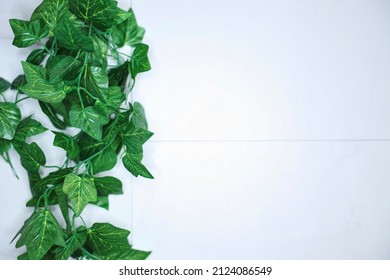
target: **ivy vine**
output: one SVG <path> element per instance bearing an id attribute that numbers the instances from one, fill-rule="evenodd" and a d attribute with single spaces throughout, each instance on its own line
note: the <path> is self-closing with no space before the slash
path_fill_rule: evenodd
<path id="1" fill-rule="evenodd" d="M 133 175 L 153 179 L 152 175 L 143 164 L 143 145 L 153 134 L 148 128 L 143 107 L 138 103 L 131 104 L 131 95 L 138 75 L 151 69 L 148 57 L 148 46 L 142 43 L 145 31 L 142 27 L 138 26 L 133 10 L 126 11 L 118 7 L 115 0 L 44 0 L 35 10 L 29 20 L 10 19 L 10 24 L 15 35 L 13 45 L 20 48 L 36 47 L 22 64 L 24 74 L 17 77 L 12 84 L 0 77 L 0 155 L 10 166 L 13 173 L 18 176 L 9 154 L 14 150 L 19 154 L 21 163 L 28 173 L 32 198 L 27 202 L 26 207 L 33 207 L 33 212 L 15 236 L 17 248 L 25 246 L 26 252 L 17 258 L 24 260 L 54 259 L 58 260 L 75 259 L 126 259 L 133 260 L 146 259 L 150 253 L 134 249 L 128 240 L 130 232 L 107 223 L 86 224 L 81 216 L 88 203 L 108 209 L 108 195 L 122 194 L 122 181 L 112 176 L 99 176 L 100 172 L 112 170 L 120 158 L 125 168 Z M 66 158 L 56 166 L 47 166 L 45 154 L 39 145 L 30 138 L 50 130 L 55 135 L 53 145 L 66 151 Z M 42 111 L 49 119 L 53 127 L 46 127 L 31 116 L 23 117 L 19 104 L 27 99 L 37 100 L 35 111 Z M 53 213 L 56 208 L 62 213 L 60 222 Z M 43 169 L 54 169 L 50 174 Z"/>

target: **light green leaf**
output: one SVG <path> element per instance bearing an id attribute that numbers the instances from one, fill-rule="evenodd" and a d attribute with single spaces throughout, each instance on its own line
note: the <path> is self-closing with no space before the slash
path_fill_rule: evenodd
<path id="1" fill-rule="evenodd" d="M 92 159 L 91 162 L 92 166 L 91 168 L 91 172 L 92 174 L 96 174 L 101 172 L 110 170 L 115 167 L 115 166 L 117 162 L 117 156 L 114 150 L 110 147 L 108 147 L 97 156 Z"/>
<path id="2" fill-rule="evenodd" d="M 122 229 L 114 226 L 108 223 L 96 223 L 87 231 L 88 235 L 88 244 L 92 249 L 94 253 L 101 254 L 108 254 L 114 252 L 118 250 L 130 248 L 130 246 L 127 239 L 130 233 L 128 230 Z"/>
<path id="3" fill-rule="evenodd" d="M 39 66 L 43 61 L 46 55 L 46 51 L 43 49 L 34 49 L 29 55 L 26 60 L 29 63 Z"/>
<path id="4" fill-rule="evenodd" d="M 25 48 L 33 45 L 48 35 L 49 30 L 41 21 L 37 20 L 30 21 L 26 21 L 15 19 L 10 19 L 10 24 L 15 36 L 13 43 L 14 46 L 21 48 Z"/>
<path id="5" fill-rule="evenodd" d="M 61 248 L 56 249 L 56 254 L 55 256 L 57 260 L 68 260 L 70 256 L 71 257 L 74 252 L 80 248 L 86 243 L 87 239 L 87 235 L 86 231 L 79 230 L 74 234 L 67 240 L 66 241 L 66 246 Z"/>
<path id="6" fill-rule="evenodd" d="M 139 26 L 138 26 L 135 15 L 131 8 L 128 13 L 128 19 L 127 19 L 118 25 L 113 28 L 112 36 L 115 43 L 119 48 L 125 45 L 134 46 L 141 43 L 143 39 L 145 33 L 145 29 Z"/>
<path id="7" fill-rule="evenodd" d="M 7 81 L 4 79 L 0 77 L 0 94 L 4 92 L 10 88 L 11 84 Z"/>
<path id="8" fill-rule="evenodd" d="M 108 91 L 107 92 L 106 101 L 104 102 L 97 100 L 94 106 L 96 110 L 106 115 L 109 115 L 117 111 L 122 103 L 124 102 L 125 98 L 125 96 L 120 87 L 114 86 L 116 87 L 109 87 Z"/>
<path id="9" fill-rule="evenodd" d="M 20 141 L 24 141 L 26 138 L 31 137 L 43 133 L 48 130 L 38 121 L 29 116 L 21 121 L 18 126 L 15 135 L 15 139 Z"/>
<path id="10" fill-rule="evenodd" d="M 49 70 L 49 80 L 51 84 L 56 83 L 62 81 L 60 80 L 65 80 L 70 81 L 75 79 L 78 75 L 81 69 L 82 65 L 80 61 L 75 58 L 70 56 L 65 56 L 59 55 L 55 57 L 55 65 L 51 68 Z"/>
<path id="11" fill-rule="evenodd" d="M 140 103 L 136 102 L 133 105 L 133 113 L 131 117 L 131 124 L 135 126 L 136 127 L 141 128 L 146 130 L 148 129 L 148 125 L 143 106 Z"/>
<path id="12" fill-rule="evenodd" d="M 15 145 L 15 148 L 19 154 L 21 158 L 21 163 L 24 168 L 29 172 L 31 173 L 38 172 L 40 167 L 40 166 L 44 166 L 46 163 L 46 159 L 45 155 L 39 146 L 34 142 L 30 144 L 24 143 L 18 143 L 18 145 Z"/>
<path id="13" fill-rule="evenodd" d="M 68 7 L 68 0 L 44 0 L 35 10 L 31 16 L 31 20 L 42 20 L 49 29 L 50 35 L 52 35 L 54 29 L 57 25 L 60 18 L 65 14 L 69 14 Z"/>
<path id="14" fill-rule="evenodd" d="M 114 23 L 116 17 L 117 9 L 117 2 L 112 0 L 69 0 L 69 7 L 70 11 L 74 13 L 78 17 L 83 20 L 91 24 L 104 31 L 111 27 Z"/>
<path id="15" fill-rule="evenodd" d="M 59 147 L 63 149 L 67 152 L 67 157 L 72 160 L 77 158 L 78 157 L 80 152 L 80 148 L 77 142 L 74 137 L 68 135 L 60 132 L 54 132 L 55 136 L 54 142 L 53 145 L 57 147 Z"/>
<path id="16" fill-rule="evenodd" d="M 63 237 L 63 233 L 61 228 L 58 222 L 50 211 L 42 209 L 40 209 L 31 216 L 26 222 L 28 223 L 24 225 L 21 231 L 21 236 L 18 241 L 17 246 L 26 245 L 29 259 L 34 260 L 38 260 L 42 258 L 48 251 L 53 245 L 64 246 L 66 245 Z"/>
<path id="17" fill-rule="evenodd" d="M 10 140 L 2 139 L 0 139 L 0 155 L 7 152 L 12 148 L 12 144 Z"/>
<path id="18" fill-rule="evenodd" d="M 98 112 L 92 107 L 88 107 L 84 109 L 77 109 L 71 110 L 69 114 L 71 125 L 80 129 L 89 135 L 96 140 L 101 141 L 102 139 L 102 126 L 108 123 L 109 121 L 108 117 Z"/>
<path id="19" fill-rule="evenodd" d="M 122 186 L 122 182 L 118 179 L 114 177 L 108 176 L 106 177 L 94 177 L 93 180 L 95 184 L 97 191 L 98 195 L 102 196 L 106 196 L 112 194 L 123 194 Z"/>
<path id="20" fill-rule="evenodd" d="M 137 127 L 130 125 L 126 130 L 121 133 L 121 135 L 122 141 L 127 148 L 128 151 L 132 153 L 142 153 L 143 149 L 142 150 L 142 145 L 153 136 L 153 133 L 147 130 Z"/>
<path id="21" fill-rule="evenodd" d="M 140 73 L 145 72 L 151 70 L 151 66 L 148 57 L 147 53 L 148 55 L 149 46 L 145 44 L 139 44 L 135 47 L 130 64 L 130 73 L 131 73 L 133 80 Z"/>
<path id="22" fill-rule="evenodd" d="M 143 154 L 142 153 L 134 154 L 130 153 L 126 153 L 122 160 L 124 165 L 126 169 L 130 172 L 136 177 L 141 176 L 150 179 L 154 179 L 154 177 L 153 176 L 141 162 L 143 158 Z"/>
<path id="23" fill-rule="evenodd" d="M 64 192 L 72 203 L 76 216 L 79 216 L 85 207 L 89 202 L 93 202 L 97 200 L 97 192 L 94 184 L 92 180 L 86 177 L 82 178 L 72 173 L 66 176 L 64 183 L 63 190 Z"/>
<path id="24" fill-rule="evenodd" d="M 0 103 L 0 138 L 2 138 L 8 140 L 12 140 L 15 134 L 18 125 L 21 119 L 21 114 L 20 110 L 17 105 L 13 104 L 15 103 L 3 102 L 5 103 Z"/>

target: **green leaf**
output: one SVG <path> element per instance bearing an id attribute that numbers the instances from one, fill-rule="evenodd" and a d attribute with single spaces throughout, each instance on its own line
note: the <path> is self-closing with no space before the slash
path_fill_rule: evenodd
<path id="1" fill-rule="evenodd" d="M 95 98 L 101 101 L 105 102 L 106 99 L 105 94 L 106 96 L 106 91 L 108 88 L 109 83 L 107 74 L 102 68 L 96 67 L 87 67 L 84 72 L 83 75 L 81 82 L 82 87 L 83 87 Z"/>
<path id="2" fill-rule="evenodd" d="M 141 176 L 150 179 L 154 179 L 154 177 L 153 176 L 141 162 L 143 158 L 143 154 L 141 153 L 136 154 L 128 153 L 122 159 L 124 165 L 126 169 L 130 172 L 136 177 Z"/>
<path id="3" fill-rule="evenodd" d="M 63 191 L 63 184 L 57 184 L 55 187 L 55 192 L 60 209 L 66 223 L 67 228 L 71 228 L 71 223 L 69 213 L 68 204 L 68 200 L 66 195 Z"/>
<path id="4" fill-rule="evenodd" d="M 75 20 L 73 20 L 66 15 L 63 15 L 59 20 L 57 25 L 54 29 L 54 35 L 60 43 L 61 45 L 70 50 L 77 50 L 81 49 L 87 52 L 94 52 L 94 44 L 92 39 L 83 33 L 82 29 Z"/>
<path id="5" fill-rule="evenodd" d="M 28 253 L 26 252 L 23 254 L 18 256 L 17 259 L 18 260 L 30 260 L 28 256 Z"/>
<path id="6" fill-rule="evenodd" d="M 46 159 L 45 155 L 39 146 L 34 142 L 30 144 L 25 143 L 21 143 L 15 146 L 15 148 L 19 154 L 21 158 L 21 163 L 24 168 L 29 172 L 33 173 L 39 171 L 40 166 L 44 166 L 46 163 Z"/>
<path id="7" fill-rule="evenodd" d="M 100 112 L 106 115 L 109 115 L 115 112 L 117 112 L 120 106 L 124 101 L 125 100 L 125 96 L 120 87 L 114 86 L 116 87 L 110 87 L 107 92 L 107 94 L 106 101 L 104 102 L 97 100 L 94 106 L 95 109 Z"/>
<path id="8" fill-rule="evenodd" d="M 72 202 L 76 217 L 79 216 L 85 207 L 89 202 L 93 202 L 97 200 L 97 192 L 94 184 L 92 180 L 86 177 L 82 178 L 76 175 L 71 173 L 66 176 L 64 183 L 63 189 L 64 193 L 68 196 L 69 200 Z"/>
<path id="9" fill-rule="evenodd" d="M 58 132 L 53 132 L 55 135 L 55 137 L 53 145 L 57 147 L 63 148 L 67 153 L 67 157 L 72 160 L 77 158 L 78 157 L 80 152 L 80 148 L 75 138 L 66 134 Z"/>
<path id="10" fill-rule="evenodd" d="M 107 54 L 109 47 L 109 42 L 107 38 L 106 37 L 102 37 L 98 35 L 93 33 L 91 37 L 94 43 L 95 52 L 91 53 L 89 61 L 90 61 L 90 65 L 91 65 L 102 68 L 105 70 L 107 69 Z"/>
<path id="11" fill-rule="evenodd" d="M 16 131 L 15 138 L 16 140 L 20 141 L 24 141 L 26 138 L 41 134 L 42 133 L 48 130 L 38 121 L 29 116 L 21 121 L 18 126 Z"/>
<path id="12" fill-rule="evenodd" d="M 10 19 L 10 24 L 12 29 L 15 36 L 13 43 L 14 46 L 21 48 L 25 48 L 33 45 L 48 35 L 49 30 L 41 21 L 37 20 L 30 21 L 26 21 L 15 19 Z"/>
<path id="13" fill-rule="evenodd" d="M 0 155 L 4 153 L 9 151 L 12 147 L 11 141 L 9 140 L 4 139 L 0 139 Z"/>
<path id="14" fill-rule="evenodd" d="M 78 17 L 88 23 L 92 24 L 98 28 L 104 31 L 111 27 L 114 23 L 117 11 L 117 2 L 110 0 L 69 0 L 69 7 L 70 11 L 74 13 Z"/>
<path id="15" fill-rule="evenodd" d="M 109 85 L 112 86 L 118 86 L 122 88 L 122 89 L 125 87 L 129 73 L 129 62 L 127 61 L 121 65 L 115 68 L 110 69 L 108 73 L 109 81 Z"/>
<path id="16" fill-rule="evenodd" d="M 125 21 L 126 20 L 130 17 L 130 13 L 118 7 L 117 6 L 117 11 L 116 16 L 114 21 L 114 25 L 118 25 Z"/>
<path id="17" fill-rule="evenodd" d="M 0 77 L 0 94 L 4 92 L 9 89 L 11 85 L 10 84 L 9 82 L 4 79 Z"/>
<path id="18" fill-rule="evenodd" d="M 85 230 L 83 231 L 78 231 L 74 234 L 67 240 L 66 241 L 66 246 L 62 248 L 58 248 L 56 251 L 56 255 L 55 255 L 57 260 L 68 260 L 76 250 L 80 249 L 86 242 L 87 240 L 87 234 Z"/>
<path id="19" fill-rule="evenodd" d="M 149 46 L 145 44 L 139 44 L 135 47 L 130 64 L 130 72 L 134 80 L 139 73 L 145 72 L 151 70 L 151 66 L 147 55 L 148 54 Z"/>
<path id="20" fill-rule="evenodd" d="M 34 49 L 29 55 L 26 60 L 27 62 L 38 66 L 42 63 L 45 58 L 46 54 L 46 51 L 43 49 Z"/>
<path id="21" fill-rule="evenodd" d="M 145 260 L 152 253 L 150 252 L 149 252 L 138 250 L 132 248 L 129 248 L 120 250 L 114 252 L 114 251 L 109 254 L 96 254 L 96 258 L 97 257 L 102 260 Z"/>
<path id="22" fill-rule="evenodd" d="M 115 26 L 112 35 L 114 41 L 117 46 L 121 47 L 125 45 L 134 46 L 141 43 L 143 39 L 145 33 L 145 29 L 141 27 L 137 24 L 136 18 L 132 9 L 130 9 L 128 13 L 128 18 L 117 26 Z"/>
<path id="23" fill-rule="evenodd" d="M 80 129 L 89 135 L 96 140 L 101 141 L 102 139 L 102 126 L 108 123 L 109 121 L 108 117 L 98 112 L 92 107 L 88 107 L 84 109 L 75 109 L 70 111 L 69 115 L 72 126 L 76 127 Z"/>
<path id="24" fill-rule="evenodd" d="M 33 189 L 33 193 L 35 197 L 40 197 L 38 196 L 42 195 L 48 186 L 56 186 L 62 184 L 64 181 L 66 176 L 72 172 L 73 172 L 73 168 L 65 168 L 54 172 L 52 172 L 47 176 L 44 178 L 35 183 Z"/>
<path id="25" fill-rule="evenodd" d="M 17 76 L 13 82 L 12 81 L 11 88 L 13 90 L 19 90 L 19 88 L 27 83 L 25 75 L 21 75 Z"/>
<path id="26" fill-rule="evenodd" d="M 142 150 L 142 145 L 153 136 L 153 133 L 149 131 L 142 128 L 136 127 L 135 127 L 131 125 L 125 131 L 121 133 L 122 142 L 124 143 L 127 148 L 127 150 L 131 152 L 132 153 L 142 153 L 143 149 Z"/>
<path id="27" fill-rule="evenodd" d="M 135 126 L 136 127 L 141 128 L 147 130 L 148 128 L 148 124 L 146 119 L 145 112 L 143 107 L 140 103 L 136 102 L 133 105 L 133 113 L 131 117 L 131 124 Z"/>
<path id="28" fill-rule="evenodd" d="M 50 35 L 52 35 L 54 29 L 57 25 L 60 18 L 64 15 L 69 13 L 68 8 L 68 0 L 44 0 L 34 11 L 31 17 L 31 20 L 42 20 L 49 29 Z"/>
<path id="29" fill-rule="evenodd" d="M 93 204 L 99 207 L 103 208 L 107 210 L 109 210 L 109 203 L 108 196 L 98 196 L 97 201 L 93 202 L 92 204 Z"/>
<path id="30" fill-rule="evenodd" d="M 18 125 L 21 119 L 21 114 L 20 110 L 17 105 L 13 104 L 15 103 L 3 102 L 5 103 L 0 103 L 0 138 L 3 138 L 7 140 L 12 140 L 15 134 Z"/>
<path id="31" fill-rule="evenodd" d="M 27 62 L 22 62 L 23 67 L 27 82 L 27 84 L 19 88 L 26 94 L 30 97 L 34 98 L 43 102 L 50 103 L 58 103 L 62 101 L 70 90 L 70 88 L 61 83 L 53 85 L 49 83 L 47 69 L 32 64 Z"/>
<path id="32" fill-rule="evenodd" d="M 31 216 L 28 222 L 22 229 L 21 236 L 18 242 L 18 246 L 26 245 L 29 259 L 34 260 L 38 260 L 42 258 L 48 251 L 53 245 L 64 246 L 66 245 L 63 237 L 63 233 L 61 228 L 59 224 L 51 212 L 47 210 L 40 209 Z"/>
<path id="33" fill-rule="evenodd" d="M 101 172 L 110 170 L 115 167 L 115 166 L 117 162 L 117 156 L 114 149 L 110 147 L 108 147 L 97 156 L 92 159 L 91 162 L 92 166 L 91 168 L 91 172 L 92 174 L 96 174 Z"/>
<path id="34" fill-rule="evenodd" d="M 66 129 L 67 126 L 66 126 L 65 122 L 58 117 L 57 114 L 56 110 L 54 106 L 50 104 L 42 102 L 39 102 L 39 104 L 43 113 L 46 114 L 54 126 L 59 129 Z"/>
<path id="35" fill-rule="evenodd" d="M 108 254 L 114 252 L 118 250 L 125 249 L 129 248 L 130 246 L 127 239 L 130 233 L 128 230 L 122 229 L 114 226 L 108 223 L 96 223 L 87 231 L 88 235 L 88 245 L 92 249 L 94 253 L 101 254 Z"/>
<path id="36" fill-rule="evenodd" d="M 122 186 L 122 182 L 118 179 L 114 177 L 108 176 L 106 177 L 94 177 L 93 180 L 95 184 L 97 191 L 98 195 L 102 196 L 106 196 L 112 194 L 123 194 Z"/>
<path id="37" fill-rule="evenodd" d="M 75 58 L 70 56 L 65 56 L 59 55 L 55 57 L 55 64 L 49 71 L 49 79 L 50 83 L 57 83 L 61 81 L 61 80 L 65 80 L 70 81 L 76 79 L 81 69 L 82 65 L 80 61 Z"/>

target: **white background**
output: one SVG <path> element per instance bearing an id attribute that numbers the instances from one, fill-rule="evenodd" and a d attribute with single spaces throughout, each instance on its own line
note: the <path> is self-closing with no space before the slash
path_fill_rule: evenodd
<path id="1" fill-rule="evenodd" d="M 118 225 L 132 229 L 134 247 L 153 250 L 152 259 L 388 259 L 390 255 L 390 109 L 390 2 L 383 0 L 288 0 L 260 1 L 202 0 L 194 1 L 172 0 L 135 0 L 133 4 L 139 23 L 147 29 L 145 42 L 149 44 L 153 71 L 140 76 L 135 92 L 135 100 L 141 101 L 146 109 L 151 131 L 155 132 L 153 139 L 145 148 L 145 163 L 156 177 L 154 181 L 131 178 L 121 166 L 114 171 L 125 183 L 125 196 L 112 198 L 112 212 L 89 208 L 88 222 L 111 220 Z M 1 161 L 0 258 L 13 259 L 22 251 L 8 244 L 28 215 L 24 205 L 29 196 L 26 178 L 20 165 L 16 164 L 22 180 L 13 178 L 7 165 Z M 8 18 L 27 19 L 40 0 L 8 0 L 2 2 L 0 14 L 0 76 L 11 80 L 21 72 L 20 62 L 30 52 L 13 47 Z M 121 7 L 128 8 L 131 1 L 119 1 Z M 33 113 L 30 103 L 24 103 L 24 109 Z M 55 163 L 58 150 L 47 160 Z M 46 133 L 36 140 L 41 142 L 51 134 Z M 39 120 L 45 121 L 44 117 L 36 115 Z"/>

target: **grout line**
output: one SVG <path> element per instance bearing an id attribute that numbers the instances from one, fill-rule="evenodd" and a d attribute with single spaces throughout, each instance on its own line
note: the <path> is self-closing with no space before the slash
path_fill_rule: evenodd
<path id="1" fill-rule="evenodd" d="M 234 140 L 224 139 L 222 140 L 151 140 L 148 142 L 155 143 L 273 143 L 271 142 L 280 143 L 318 143 L 325 142 L 323 143 L 334 142 L 390 142 L 390 139 L 248 139 Z"/>

